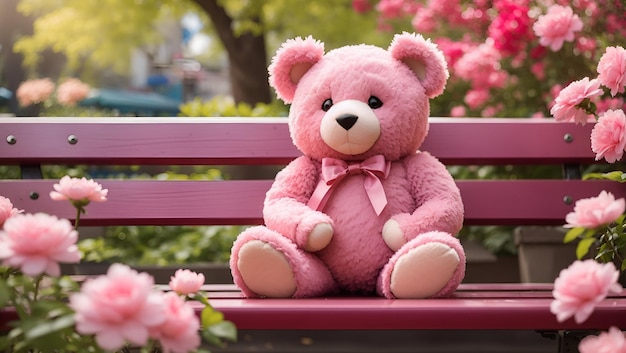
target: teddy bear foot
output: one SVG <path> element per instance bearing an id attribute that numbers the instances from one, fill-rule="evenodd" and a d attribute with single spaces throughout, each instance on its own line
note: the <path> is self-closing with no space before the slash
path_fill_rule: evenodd
<path id="1" fill-rule="evenodd" d="M 262 297 L 268 297 L 285 298 L 290 297 L 296 292 L 296 282 L 293 270 L 284 255 L 269 244 L 260 240 L 252 240 L 242 246 L 239 253 L 239 258 L 237 266 L 242 278 L 249 290 Z"/>
<path id="2" fill-rule="evenodd" d="M 434 242 L 424 244 L 410 250 L 399 258 L 396 263 L 391 274 L 390 289 L 394 297 L 399 298 L 425 298 L 432 297 L 443 289 L 447 285 L 454 275 L 460 263 L 461 259 L 455 250 L 446 244 Z"/>

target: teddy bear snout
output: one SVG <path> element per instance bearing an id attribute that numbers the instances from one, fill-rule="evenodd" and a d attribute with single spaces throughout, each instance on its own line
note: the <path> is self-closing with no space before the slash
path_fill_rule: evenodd
<path id="1" fill-rule="evenodd" d="M 366 103 L 356 100 L 344 100 L 333 105 L 326 113 L 322 119 L 320 127 L 320 134 L 324 142 L 332 149 L 343 154 L 350 155 L 357 155 L 367 152 L 377 141 L 381 133 L 381 127 L 379 119 L 371 108 Z"/>
<path id="2" fill-rule="evenodd" d="M 343 114 L 336 118 L 337 123 L 346 130 L 349 130 L 354 126 L 358 119 L 358 116 L 357 116 L 353 114 Z"/>

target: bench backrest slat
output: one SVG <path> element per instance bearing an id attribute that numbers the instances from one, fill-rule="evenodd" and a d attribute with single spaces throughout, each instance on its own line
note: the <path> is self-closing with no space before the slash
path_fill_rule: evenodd
<path id="1" fill-rule="evenodd" d="M 13 136 L 15 144 L 0 143 L 0 164 L 80 163 L 101 164 L 177 164 L 182 165 L 203 164 L 285 164 L 300 154 L 291 141 L 285 118 L 254 118 L 240 119 L 204 118 L 153 118 L 133 119 L 121 118 L 104 120 L 96 118 L 5 118 L 0 121 L 3 138 Z M 430 131 L 422 149 L 431 153 L 447 164 L 504 164 L 515 163 L 538 164 L 572 162 L 593 162 L 589 138 L 591 128 L 590 124 L 583 126 L 566 123 L 556 123 L 549 120 L 517 119 L 431 118 Z M 69 136 L 74 136 L 77 142 L 73 145 L 68 142 Z"/>
<path id="2" fill-rule="evenodd" d="M 90 204 L 86 215 L 81 218 L 81 225 L 193 225 L 226 224 L 249 225 L 262 223 L 262 208 L 265 192 L 270 188 L 270 180 L 207 181 L 99 180 L 110 192 L 107 202 Z M 626 196 L 624 185 L 608 181 L 552 180 L 481 181 L 477 180 L 467 181 L 458 181 L 466 208 L 465 225 L 515 225 L 520 224 L 563 225 L 565 215 L 572 210 L 572 205 L 564 202 L 564 198 L 568 197 L 573 200 L 597 195 L 602 190 L 612 191 L 617 195 Z M 33 212 L 44 212 L 71 219 L 75 218 L 74 209 L 66 202 L 51 201 L 48 196 L 54 182 L 50 180 L 22 180 L 18 181 L 0 181 L 0 194 L 11 199 L 17 207 Z M 41 196 L 33 201 L 29 196 L 34 192 Z"/>

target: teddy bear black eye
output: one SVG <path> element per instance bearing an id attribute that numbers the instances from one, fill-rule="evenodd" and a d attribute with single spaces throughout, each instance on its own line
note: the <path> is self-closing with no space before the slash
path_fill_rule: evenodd
<path id="1" fill-rule="evenodd" d="M 323 111 L 327 111 L 333 106 L 333 102 L 331 98 L 327 99 L 323 102 L 321 107 Z"/>
<path id="2" fill-rule="evenodd" d="M 370 108 L 375 109 L 380 108 L 383 104 L 381 100 L 378 97 L 374 96 L 370 96 L 368 100 L 368 104 Z"/>

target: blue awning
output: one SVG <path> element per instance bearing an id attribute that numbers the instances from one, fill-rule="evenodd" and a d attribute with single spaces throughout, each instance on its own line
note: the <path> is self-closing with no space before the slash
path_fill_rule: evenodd
<path id="1" fill-rule="evenodd" d="M 169 98 L 154 92 L 142 92 L 126 90 L 102 89 L 94 90 L 89 97 L 80 102 L 80 106 L 90 106 L 116 110 L 121 114 L 129 114 L 139 116 L 175 116 L 179 113 L 181 102 Z"/>

